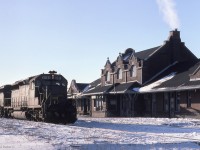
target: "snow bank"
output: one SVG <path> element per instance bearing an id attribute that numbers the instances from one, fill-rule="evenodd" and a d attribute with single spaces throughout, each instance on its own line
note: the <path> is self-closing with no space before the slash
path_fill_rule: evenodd
<path id="1" fill-rule="evenodd" d="M 199 143 L 200 139 L 200 120 L 190 119 L 179 119 L 157 118 L 91 118 L 83 117 L 78 119 L 77 123 L 70 125 L 60 125 L 37 122 L 24 121 L 22 120 L 6 119 L 0 118 L 0 149 L 43 149 L 47 150 L 56 149 L 103 149 L 114 149 L 162 149 L 200 149 Z"/>

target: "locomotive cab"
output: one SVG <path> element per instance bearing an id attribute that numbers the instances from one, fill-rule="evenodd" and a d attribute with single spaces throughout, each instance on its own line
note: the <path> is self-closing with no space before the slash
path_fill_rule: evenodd
<path id="1" fill-rule="evenodd" d="M 10 96 L 10 101 L 7 101 L 10 103 L 9 112 L 6 112 L 7 116 L 10 116 L 14 118 L 48 122 L 59 123 L 74 123 L 76 120 L 76 110 L 75 106 L 71 101 L 67 99 L 67 86 L 68 82 L 63 76 L 54 71 L 50 71 L 49 74 L 42 74 L 35 76 L 30 77 L 24 80 L 18 81 L 11 85 Z M 0 107 L 1 115 L 2 117 L 2 107 L 5 111 L 5 107 L 3 105 Z M 8 104 L 7 102 L 3 104 Z"/>
<path id="2" fill-rule="evenodd" d="M 36 105 L 41 106 L 41 110 L 38 115 L 38 118 L 43 120 L 47 122 L 62 122 L 66 123 L 68 122 L 72 123 L 76 121 L 76 113 L 75 108 L 74 109 L 72 108 L 76 106 L 70 105 L 70 100 L 67 100 L 67 86 L 68 82 L 67 81 L 63 76 L 58 74 L 54 71 L 50 71 L 49 74 L 42 74 L 36 78 L 32 79 L 30 85 L 33 90 L 33 94 L 35 98 L 37 103 Z"/>

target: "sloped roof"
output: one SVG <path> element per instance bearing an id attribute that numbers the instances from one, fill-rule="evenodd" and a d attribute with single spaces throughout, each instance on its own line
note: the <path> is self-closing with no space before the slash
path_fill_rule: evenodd
<path id="1" fill-rule="evenodd" d="M 97 85 L 99 86 L 90 89 L 83 93 L 83 95 L 87 95 L 98 94 L 102 94 L 110 92 L 109 91 L 113 86 L 114 85 L 109 85 L 105 86 Z"/>
<path id="2" fill-rule="evenodd" d="M 84 88 L 83 93 L 84 94 L 94 93 L 92 92 L 94 91 L 95 92 L 94 88 L 95 89 L 98 88 L 101 84 L 101 78 L 98 79 L 92 82 L 87 86 Z"/>
<path id="3" fill-rule="evenodd" d="M 98 79 L 90 83 L 90 86 L 95 87 L 101 83 L 101 78 Z"/>
<path id="4" fill-rule="evenodd" d="M 149 57 L 161 47 L 162 46 L 158 46 L 156 47 L 155 47 L 141 51 L 135 53 L 135 52 L 134 50 L 127 52 L 127 51 L 126 49 L 125 53 L 121 54 L 122 59 L 125 65 L 126 64 L 128 63 L 128 61 L 132 55 L 133 55 L 138 58 L 143 60 L 148 58 Z M 111 64 L 112 67 L 116 66 L 116 62 L 119 56 L 118 56 L 116 60 Z M 131 49 L 130 47 L 129 49 Z"/>
<path id="5" fill-rule="evenodd" d="M 113 93 L 117 94 L 120 93 L 124 93 L 130 90 L 134 87 L 138 87 L 141 85 L 137 82 L 130 82 L 128 83 L 120 83 L 112 84 L 104 86 L 101 86 L 101 84 L 99 84 L 95 87 L 93 87 L 84 92 L 83 95 L 87 95 L 100 94 L 104 94 L 108 93 L 113 94 Z"/>
<path id="6" fill-rule="evenodd" d="M 82 91 L 90 84 L 86 83 L 76 83 L 76 85 L 79 91 Z"/>
<path id="7" fill-rule="evenodd" d="M 133 55 L 136 57 L 140 59 L 146 59 L 147 58 L 162 46 L 158 46 L 156 47 L 155 47 L 141 51 L 135 53 L 134 51 L 133 49 L 131 53 L 131 51 L 128 52 L 124 51 L 126 52 L 122 54 L 122 58 L 126 63 L 127 61 L 131 56 L 134 52 L 135 54 Z M 115 61 L 111 64 L 114 65 L 116 61 Z"/>
<path id="8" fill-rule="evenodd" d="M 188 62 L 184 62 L 178 63 L 175 65 L 169 68 L 160 75 L 149 84 L 145 86 L 144 86 L 140 89 L 138 89 L 138 92 L 144 93 L 147 92 L 153 92 L 168 91 L 172 91 L 189 89 L 197 87 L 200 88 L 200 81 L 198 80 L 194 81 L 190 81 L 190 75 L 199 67 L 200 63 L 200 62 L 196 63 L 195 63 L 191 61 L 186 61 Z M 134 91 L 136 90 L 135 88 Z"/>
<path id="9" fill-rule="evenodd" d="M 131 88 L 140 86 L 138 82 L 130 82 L 128 83 L 115 84 L 117 85 L 113 86 L 112 91 L 111 89 L 109 93 L 117 93 L 115 94 L 120 93 L 124 93 L 131 89 Z"/>
<path id="10" fill-rule="evenodd" d="M 200 80 L 195 80 L 197 81 L 189 81 L 184 84 L 184 86 L 200 86 Z"/>
<path id="11" fill-rule="evenodd" d="M 159 46 L 155 47 L 145 50 L 138 52 L 135 53 L 135 55 L 137 58 L 144 59 L 148 58 L 150 55 L 154 53 L 157 49 L 161 47 L 162 46 Z"/>
<path id="12" fill-rule="evenodd" d="M 193 73 L 196 69 L 198 66 L 198 62 L 195 66 L 193 62 L 186 61 L 188 62 L 186 62 L 178 63 L 167 70 L 163 74 L 163 75 L 172 72 L 170 73 L 175 72 L 176 72 L 176 75 L 171 79 L 167 81 L 156 87 L 156 88 L 171 87 L 175 87 L 182 86 L 186 83 L 189 82 L 190 78 L 190 76 L 189 75 Z"/>

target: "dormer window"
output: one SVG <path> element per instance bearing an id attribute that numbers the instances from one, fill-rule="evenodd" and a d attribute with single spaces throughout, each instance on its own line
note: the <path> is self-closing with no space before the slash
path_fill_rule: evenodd
<path id="1" fill-rule="evenodd" d="M 128 69 L 128 65 L 124 65 L 124 69 Z"/>
<path id="2" fill-rule="evenodd" d="M 107 71 L 106 76 L 106 81 L 110 81 L 110 73 L 111 72 Z"/>
<path id="3" fill-rule="evenodd" d="M 117 75 L 117 79 L 122 79 L 122 69 L 118 69 Z"/>
<path id="4" fill-rule="evenodd" d="M 130 71 L 130 77 L 136 77 L 136 66 L 134 65 L 132 65 Z"/>

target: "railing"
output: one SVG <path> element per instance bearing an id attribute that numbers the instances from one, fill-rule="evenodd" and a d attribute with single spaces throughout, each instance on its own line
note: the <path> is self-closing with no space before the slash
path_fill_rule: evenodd
<path id="1" fill-rule="evenodd" d="M 14 107 L 27 107 L 28 103 L 27 102 L 29 101 L 20 101 L 16 102 L 11 102 L 11 106 Z"/>

